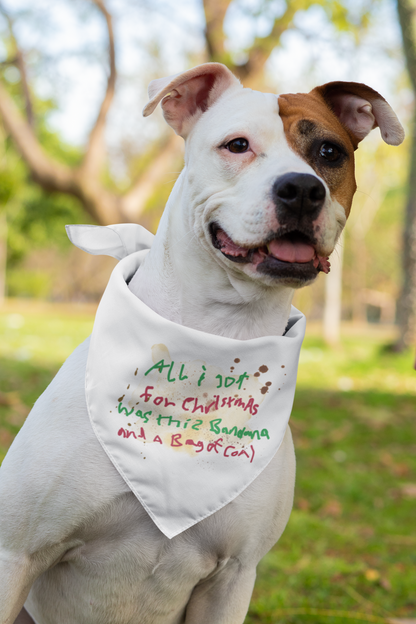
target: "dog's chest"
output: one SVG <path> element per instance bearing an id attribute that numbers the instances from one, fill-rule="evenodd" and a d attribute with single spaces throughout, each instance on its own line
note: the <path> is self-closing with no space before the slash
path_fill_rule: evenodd
<path id="1" fill-rule="evenodd" d="M 61 561 L 38 579 L 33 588 L 27 604 L 30 611 L 38 622 L 49 621 L 58 608 L 62 621 L 77 621 L 85 623 L 124 624 L 136 622 L 140 624 L 176 624 L 182 621 L 183 610 L 196 583 L 216 569 L 217 563 L 213 550 L 203 551 L 195 544 L 191 545 L 184 540 L 169 541 L 157 530 L 133 494 L 128 493 L 121 496 L 102 512 L 90 519 L 83 528 L 72 535 L 82 543 L 67 552 Z"/>

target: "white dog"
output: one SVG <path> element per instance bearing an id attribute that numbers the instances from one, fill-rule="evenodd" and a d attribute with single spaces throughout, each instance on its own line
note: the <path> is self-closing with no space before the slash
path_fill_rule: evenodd
<path id="1" fill-rule="evenodd" d="M 335 82 L 317 88 L 308 94 L 273 95 L 245 89 L 224 65 L 208 63 L 173 77 L 153 81 L 149 88 L 150 100 L 143 113 L 148 116 L 161 100 L 166 122 L 186 140 L 185 166 L 175 186 L 151 250 L 128 286 L 153 311 L 173 322 L 208 333 L 244 341 L 265 336 L 281 336 L 287 327 L 294 290 L 313 281 L 320 271 L 329 272 L 328 259 L 345 224 L 356 187 L 354 176 L 354 150 L 371 129 L 378 126 L 386 143 L 397 145 L 403 140 L 403 130 L 390 106 L 379 94 L 363 84 Z M 241 624 L 246 616 L 259 561 L 281 536 L 291 511 L 295 476 L 295 458 L 289 427 L 277 453 L 257 478 L 233 501 L 170 540 L 159 530 L 103 451 L 91 427 L 87 412 L 84 382 L 89 344 L 87 340 L 72 354 L 33 409 L 0 469 L 0 624 L 30 621 L 46 624 Z"/>

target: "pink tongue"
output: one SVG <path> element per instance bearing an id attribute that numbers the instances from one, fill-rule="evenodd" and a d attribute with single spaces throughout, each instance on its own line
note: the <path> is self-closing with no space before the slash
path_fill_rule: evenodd
<path id="1" fill-rule="evenodd" d="M 278 239 L 270 242 L 268 246 L 269 252 L 271 255 L 280 260 L 291 263 L 306 263 L 311 261 L 315 255 L 315 250 L 311 245 L 301 242 L 293 242 L 286 240 Z"/>

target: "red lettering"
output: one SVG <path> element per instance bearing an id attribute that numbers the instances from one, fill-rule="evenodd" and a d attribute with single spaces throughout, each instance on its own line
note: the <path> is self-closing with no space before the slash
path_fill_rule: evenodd
<path id="1" fill-rule="evenodd" d="M 140 436 L 139 434 L 138 438 L 146 439 L 145 433 L 143 427 L 141 427 L 140 430 Z"/>
<path id="2" fill-rule="evenodd" d="M 194 442 L 192 439 L 187 439 L 185 444 L 188 445 L 192 445 L 199 448 L 194 452 L 198 452 L 197 453 L 202 451 L 204 447 L 203 441 Z"/>
<path id="3" fill-rule="evenodd" d="M 157 397 L 153 400 L 154 404 L 158 406 L 159 405 L 163 402 L 163 397 L 161 396 Z"/>
<path id="4" fill-rule="evenodd" d="M 232 403 L 236 400 L 232 397 L 228 397 L 227 405 L 229 409 L 230 407 L 231 409 Z"/>
<path id="5" fill-rule="evenodd" d="M 238 455 L 239 456 L 243 455 L 243 454 L 248 458 L 249 458 L 249 454 L 243 449 L 243 451 L 242 449 Z"/>
<path id="6" fill-rule="evenodd" d="M 163 445 L 163 443 L 160 437 L 158 436 L 160 435 L 156 435 L 154 439 L 153 438 L 153 442 L 157 442 Z"/>
<path id="7" fill-rule="evenodd" d="M 171 406 L 171 405 L 173 406 L 177 405 L 173 402 L 169 402 L 169 401 L 166 397 L 165 399 L 165 407 Z"/>
<path id="8" fill-rule="evenodd" d="M 254 404 L 254 398 L 250 398 L 245 407 L 244 410 L 247 411 L 247 409 L 250 411 L 251 415 L 255 415 L 257 414 L 257 410 L 259 406 L 258 404 Z"/>
<path id="9" fill-rule="evenodd" d="M 229 455 L 227 453 L 228 449 L 235 449 L 235 447 L 233 446 L 227 446 L 224 451 L 224 455 L 225 457 L 229 457 Z"/>
<path id="10" fill-rule="evenodd" d="M 171 441 L 171 446 L 174 447 L 179 447 L 183 445 L 183 444 L 179 442 L 179 441 L 182 436 L 182 434 L 172 434 Z"/>
<path id="11" fill-rule="evenodd" d="M 244 402 L 243 402 L 241 398 L 239 398 L 235 400 L 235 404 L 234 405 L 239 407 L 241 406 L 244 410 L 245 408 L 246 407 Z"/>
<path id="12" fill-rule="evenodd" d="M 216 440 L 213 442 L 209 443 L 207 447 L 207 451 L 210 452 L 213 450 L 218 454 L 217 446 L 222 448 L 222 444 L 220 443 L 224 440 L 221 438 L 217 440 Z"/>
<path id="13" fill-rule="evenodd" d="M 206 407 L 205 408 L 205 413 L 207 414 L 213 405 L 215 405 L 214 411 L 218 410 L 219 396 L 220 395 L 214 395 L 215 398 L 216 396 L 215 400 Z"/>
<path id="14" fill-rule="evenodd" d="M 192 413 L 194 413 L 199 409 L 203 414 L 204 412 L 204 407 L 201 403 L 201 405 L 198 405 L 198 400 L 199 399 L 195 398 L 195 402 L 194 407 L 192 411 Z"/>
<path id="15" fill-rule="evenodd" d="M 184 411 L 188 411 L 190 410 L 185 407 L 186 403 L 190 402 L 194 400 L 194 397 L 189 397 L 185 399 L 184 400 L 182 403 L 182 408 Z"/>
<path id="16" fill-rule="evenodd" d="M 145 392 L 144 393 L 140 395 L 140 398 L 144 397 L 145 402 L 149 401 L 150 397 L 152 396 L 151 393 L 148 392 L 149 389 L 154 389 L 154 387 L 152 386 L 146 386 Z"/>

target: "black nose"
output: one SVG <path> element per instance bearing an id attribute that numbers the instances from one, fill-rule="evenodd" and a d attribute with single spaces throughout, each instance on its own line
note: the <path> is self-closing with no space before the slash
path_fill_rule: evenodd
<path id="1" fill-rule="evenodd" d="M 325 188 L 321 181 L 316 177 L 310 174 L 294 173 L 287 173 L 276 180 L 272 189 L 273 198 L 277 208 L 284 208 L 299 216 L 303 215 L 307 215 L 311 217 L 317 216 L 324 203 L 326 194 Z"/>

